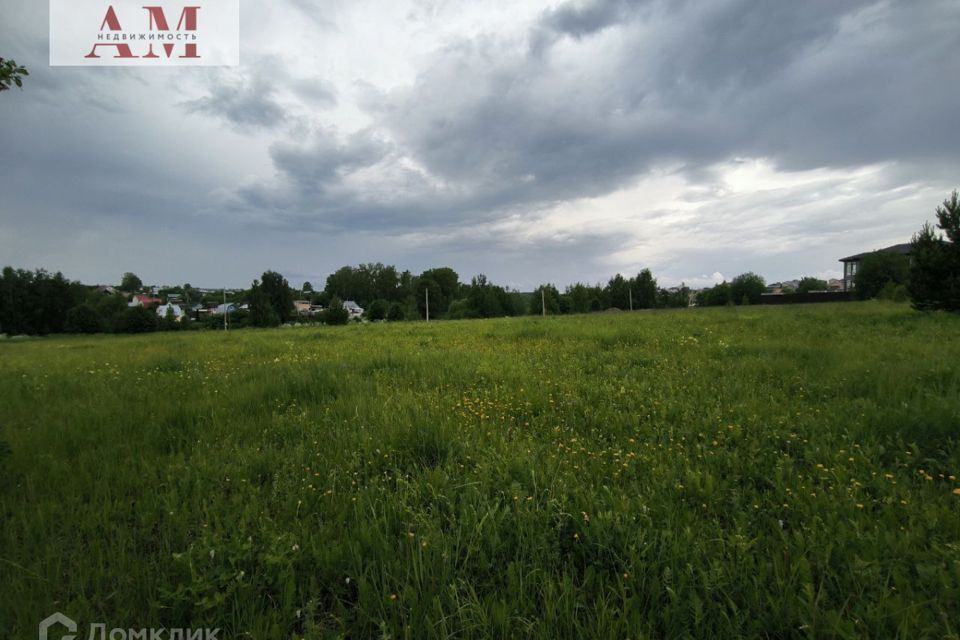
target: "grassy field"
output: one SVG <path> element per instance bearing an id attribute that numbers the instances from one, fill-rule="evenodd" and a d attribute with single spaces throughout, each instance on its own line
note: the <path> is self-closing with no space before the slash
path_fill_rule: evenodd
<path id="1" fill-rule="evenodd" d="M 221 638 L 427 638 L 476 637 L 611 638 L 744 637 L 958 638 L 960 624 L 960 317 L 915 313 L 902 304 L 860 303 L 786 308 L 748 307 L 572 317 L 39 340 L 0 344 L 0 436 L 12 451 L 0 461 L 0 638 L 36 638 L 36 624 L 53 611 L 110 627 L 222 627 Z"/>

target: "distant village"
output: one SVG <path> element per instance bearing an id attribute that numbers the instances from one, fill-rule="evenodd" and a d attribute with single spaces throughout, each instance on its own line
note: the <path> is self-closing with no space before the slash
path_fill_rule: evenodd
<path id="1" fill-rule="evenodd" d="M 187 316 L 199 321 L 205 316 L 222 316 L 250 311 L 250 303 L 230 302 L 215 304 L 191 303 L 183 293 L 161 293 L 176 287 L 152 286 L 149 293 L 133 294 L 127 306 L 154 309 L 159 318 L 172 318 L 178 321 Z M 325 307 L 310 300 L 293 300 L 293 309 L 296 317 L 318 317 L 325 311 Z M 193 289 L 192 291 L 205 298 L 221 295 L 225 297 L 236 298 L 242 296 L 246 290 L 238 289 Z M 341 303 L 350 318 L 361 318 L 365 310 L 352 300 L 346 300 Z M 116 286 L 99 285 L 95 289 L 106 295 L 124 295 Z"/>
<path id="2" fill-rule="evenodd" d="M 617 273 L 605 283 L 567 285 L 562 291 L 552 284 L 543 284 L 531 292 L 522 292 L 494 284 L 481 274 L 464 283 L 450 267 L 431 268 L 417 275 L 378 262 L 342 267 L 328 276 L 322 289 L 315 290 L 309 281 L 294 289 L 279 272 L 267 271 L 247 289 L 196 288 L 188 284 L 177 286 L 145 286 L 134 273 L 124 273 L 121 285 L 85 285 L 42 270 L 33 272 L 5 267 L 0 278 L 0 335 L 44 335 L 52 333 L 137 333 L 164 330 L 264 327 L 309 323 L 342 324 L 352 321 L 398 321 L 485 318 L 528 315 L 555 315 L 706 306 L 843 302 L 861 298 L 883 297 L 900 301 L 907 300 L 912 244 L 902 244 L 841 258 L 844 277 L 825 280 L 811 277 L 767 283 L 762 276 L 748 272 L 708 288 L 694 290 L 684 285 L 661 288 L 648 268 L 629 278 Z"/>

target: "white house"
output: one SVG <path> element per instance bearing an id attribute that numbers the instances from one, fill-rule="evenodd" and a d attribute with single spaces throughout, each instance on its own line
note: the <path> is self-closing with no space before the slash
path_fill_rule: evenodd
<path id="1" fill-rule="evenodd" d="M 233 303 L 218 304 L 211 312 L 214 315 L 223 315 L 227 313 L 235 313 L 238 309 L 237 305 Z"/>
<path id="2" fill-rule="evenodd" d="M 352 300 L 348 300 L 343 303 L 344 308 L 348 311 L 350 317 L 355 318 L 360 317 L 365 310 Z"/>
<path id="3" fill-rule="evenodd" d="M 294 300 L 294 307 L 297 315 L 304 315 L 309 314 L 312 306 L 310 300 Z"/>
<path id="4" fill-rule="evenodd" d="M 171 313 L 176 321 L 180 321 L 185 313 L 179 305 L 171 303 L 167 303 L 157 307 L 157 313 L 159 317 L 166 318 L 169 312 Z"/>

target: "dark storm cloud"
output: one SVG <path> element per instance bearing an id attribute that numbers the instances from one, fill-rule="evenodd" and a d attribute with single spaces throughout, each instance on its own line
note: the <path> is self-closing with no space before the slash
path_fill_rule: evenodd
<path id="1" fill-rule="evenodd" d="M 187 111 L 222 118 L 236 130 L 248 131 L 252 128 L 274 129 L 298 120 L 290 106 L 281 99 L 278 89 L 285 88 L 313 107 L 328 107 L 336 103 L 335 91 L 323 81 L 315 78 L 294 78 L 284 70 L 284 62 L 275 56 L 266 56 L 240 69 L 209 73 L 206 83 L 207 95 L 181 103 Z"/>
<path id="2" fill-rule="evenodd" d="M 274 128 L 282 124 L 286 118 L 286 113 L 280 104 L 274 99 L 272 91 L 266 86 L 259 86 L 245 81 L 235 82 L 225 82 L 218 77 L 209 84 L 209 95 L 184 103 L 185 108 L 190 112 L 222 117 L 232 125 L 242 129 L 251 126 Z"/>
<path id="3" fill-rule="evenodd" d="M 349 226 L 426 226 L 437 223 L 438 207 L 449 224 L 514 207 L 602 195 L 623 187 L 655 166 L 679 164 L 693 177 L 714 163 L 737 157 L 765 157 L 790 170 L 941 158 L 957 162 L 960 132 L 953 122 L 960 109 L 960 86 L 948 79 L 960 76 L 960 4 L 947 2 L 749 2 L 631 2 L 570 3 L 547 13 L 531 28 L 527 48 L 487 35 L 457 42 L 438 52 L 410 87 L 376 95 L 365 106 L 393 145 L 371 148 L 365 137 L 346 139 L 331 149 L 290 144 L 274 155 L 276 167 L 293 187 L 283 190 L 289 211 L 322 218 L 329 213 Z M 347 179 L 354 167 L 376 165 L 378 152 L 381 169 L 410 173 L 390 163 L 404 157 L 426 170 L 432 180 L 407 180 L 406 189 L 370 195 L 352 191 Z M 314 195 L 339 186 L 336 212 Z M 360 166 L 338 160 L 357 155 L 365 160 Z"/>
<path id="4" fill-rule="evenodd" d="M 250 8 L 244 26 L 244 65 L 236 69 L 48 68 L 46 3 L 13 3 L 8 23 L 17 25 L 1 52 L 32 69 L 26 88 L 0 96 L 4 144 L 0 150 L 0 169 L 8 186 L 0 203 L 0 246 L 15 264 L 58 267 L 84 277 L 102 265 L 108 276 L 150 259 L 156 273 L 170 273 L 182 246 L 193 246 L 181 277 L 244 284 L 264 267 L 291 265 L 291 273 L 316 274 L 345 261 L 384 260 L 415 269 L 449 262 L 466 276 L 482 271 L 502 282 L 592 280 L 643 262 L 673 280 L 752 269 L 787 278 L 774 254 L 790 255 L 790 269 L 799 269 L 805 256 L 835 269 L 835 257 L 907 239 L 941 199 L 960 171 L 960 84 L 960 3 L 953 1 L 620 0 L 563 3 L 505 29 L 459 24 L 457 13 L 501 11 L 491 2 L 419 2 L 397 22 L 374 3 L 287 0 L 288 6 Z M 793 174 L 781 186 L 748 185 L 740 195 L 726 183 L 729 168 L 758 157 L 780 172 L 827 169 L 809 182 Z M 248 275 L 230 279 L 247 254 L 260 256 Z M 658 183 L 649 176 L 684 185 L 658 200 Z M 632 200 L 617 197 L 639 184 L 652 186 Z M 864 178 L 858 170 L 884 165 Z M 59 250 L 73 241 L 74 254 Z M 157 246 L 152 259 L 142 249 Z"/>

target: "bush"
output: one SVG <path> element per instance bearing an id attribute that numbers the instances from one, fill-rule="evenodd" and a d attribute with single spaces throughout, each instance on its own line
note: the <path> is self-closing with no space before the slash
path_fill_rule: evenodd
<path id="1" fill-rule="evenodd" d="M 330 300 L 330 304 L 324 313 L 324 322 L 328 325 L 346 325 L 349 319 L 349 313 L 344 307 L 342 302 L 339 298 L 335 297 Z"/>
<path id="2" fill-rule="evenodd" d="M 118 333 L 128 333 L 132 334 L 152 332 L 158 330 L 159 319 L 154 311 L 145 307 L 139 306 L 128 308 L 120 314 L 116 321 L 115 330 Z"/>
<path id="3" fill-rule="evenodd" d="M 401 321 L 405 319 L 405 315 L 403 307 L 399 303 L 395 302 L 390 305 L 387 315 L 387 320 L 392 322 L 395 321 Z"/>
<path id="4" fill-rule="evenodd" d="M 388 301 L 383 299 L 376 299 L 370 303 L 366 311 L 367 318 L 373 321 L 375 321 L 386 319 L 389 311 L 390 305 Z"/>
<path id="5" fill-rule="evenodd" d="M 454 300 L 450 305 L 447 316 L 449 319 L 456 320 L 476 318 L 477 317 L 476 313 L 472 308 L 466 299 Z"/>
<path id="6" fill-rule="evenodd" d="M 255 284 L 250 298 L 249 313 L 249 321 L 252 326 L 257 327 L 275 327 L 279 325 L 281 321 L 280 317 L 272 304 L 270 298 Z"/>
<path id="7" fill-rule="evenodd" d="M 938 221 L 937 228 L 945 233 L 945 238 L 938 235 L 932 226 L 925 224 L 921 232 L 914 236 L 911 246 L 912 263 L 910 269 L 909 288 L 914 307 L 923 310 L 939 309 L 953 311 L 960 311 L 960 194 L 955 190 L 951 195 L 936 211 Z"/>
<path id="8" fill-rule="evenodd" d="M 93 334 L 102 332 L 104 328 L 104 324 L 100 315 L 95 308 L 88 304 L 83 304 L 72 308 L 66 313 L 65 329 L 67 333 L 82 334 Z"/>
<path id="9" fill-rule="evenodd" d="M 896 284 L 892 282 L 887 282 L 877 296 L 879 299 L 897 302 L 906 302 L 909 298 L 909 294 L 905 285 L 901 284 Z"/>
<path id="10" fill-rule="evenodd" d="M 807 293 L 813 291 L 825 291 L 828 287 L 828 283 L 824 280 L 813 277 L 804 277 L 798 282 L 797 293 Z"/>
<path id="11" fill-rule="evenodd" d="M 740 304 L 759 304 L 766 287 L 764 278 L 752 272 L 747 272 L 734 278 L 730 285 L 730 300 L 736 301 Z"/>
<path id="12" fill-rule="evenodd" d="M 855 288 L 858 299 L 869 299 L 877 297 L 887 284 L 902 285 L 907 283 L 909 276 L 909 263 L 907 258 L 901 254 L 886 252 L 874 252 L 863 257 L 855 277 Z"/>

